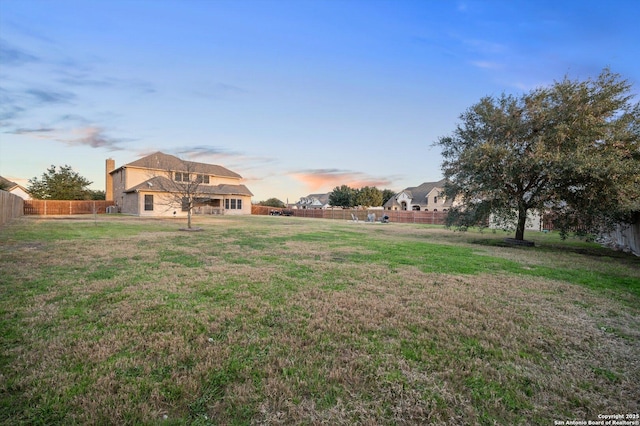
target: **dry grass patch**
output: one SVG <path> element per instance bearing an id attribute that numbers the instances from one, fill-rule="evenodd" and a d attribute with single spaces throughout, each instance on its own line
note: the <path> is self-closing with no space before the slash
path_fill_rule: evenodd
<path id="1" fill-rule="evenodd" d="M 640 266 L 622 258 L 618 272 L 608 275 L 603 288 L 578 284 L 586 279 L 603 277 L 612 267 L 583 254 L 542 247 L 529 252 L 473 243 L 486 235 L 460 234 L 422 226 L 360 226 L 356 224 L 292 218 L 198 218 L 199 233 L 180 233 L 175 221 L 132 222 L 119 217 L 114 222 L 80 223 L 86 227 L 72 237 L 66 234 L 69 221 L 22 221 L 0 231 L 0 312 L 2 348 L 0 355 L 0 422 L 19 424 L 158 424 L 522 424 L 545 424 L 557 419 L 596 419 L 597 414 L 638 411 L 640 376 L 640 317 L 633 282 L 640 279 Z M 42 240 L 34 239 L 38 232 L 50 235 Z"/>

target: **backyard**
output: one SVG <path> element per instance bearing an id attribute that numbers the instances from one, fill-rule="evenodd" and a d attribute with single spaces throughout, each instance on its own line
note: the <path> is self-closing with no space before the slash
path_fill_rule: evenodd
<path id="1" fill-rule="evenodd" d="M 556 233 L 526 233 L 537 245 L 532 248 L 504 246 L 504 232 L 456 232 L 432 225 L 369 223 L 271 216 L 197 217 L 194 224 L 201 232 L 183 232 L 184 219 L 144 219 L 114 215 L 24 218 L 0 228 L 0 424 L 237 424 L 417 424 L 480 425 L 553 424 L 570 421 L 598 421 L 620 414 L 635 422 L 640 411 L 640 259 L 577 239 L 560 240 Z"/>

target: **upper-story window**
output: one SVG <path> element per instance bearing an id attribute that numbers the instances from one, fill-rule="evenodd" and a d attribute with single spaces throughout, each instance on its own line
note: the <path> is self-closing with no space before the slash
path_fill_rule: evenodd
<path id="1" fill-rule="evenodd" d="M 196 178 L 196 182 L 201 183 L 209 184 L 210 183 L 210 179 L 209 175 L 198 174 Z"/>
<path id="2" fill-rule="evenodd" d="M 174 172 L 174 180 L 178 182 L 191 182 L 191 174 L 186 172 Z M 203 174 L 195 174 L 195 183 L 201 183 L 210 184 L 210 176 Z"/>
<path id="3" fill-rule="evenodd" d="M 438 201 L 438 196 L 434 196 L 434 203 L 437 203 Z"/>
<path id="4" fill-rule="evenodd" d="M 190 175 L 189 173 L 181 172 L 175 172 L 175 175 L 174 180 L 178 182 L 189 182 L 190 180 Z"/>

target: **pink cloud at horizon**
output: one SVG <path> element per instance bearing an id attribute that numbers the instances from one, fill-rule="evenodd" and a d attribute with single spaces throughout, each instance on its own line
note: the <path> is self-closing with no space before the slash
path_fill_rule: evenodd
<path id="1" fill-rule="evenodd" d="M 390 180 L 374 177 L 364 175 L 363 173 L 338 170 L 332 169 L 322 169 L 318 170 L 311 170 L 291 173 L 293 178 L 307 186 L 311 192 L 315 192 L 321 190 L 331 191 L 338 186 L 346 185 L 352 188 L 358 189 L 366 186 L 377 187 L 380 189 L 384 189 L 391 184 Z"/>

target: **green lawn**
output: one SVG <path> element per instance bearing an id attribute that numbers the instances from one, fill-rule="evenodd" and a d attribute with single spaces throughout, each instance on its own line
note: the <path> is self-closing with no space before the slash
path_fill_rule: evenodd
<path id="1" fill-rule="evenodd" d="M 48 218 L 26 217 L 0 229 L 0 423 L 5 424 L 460 424 L 554 424 L 555 420 L 598 420 L 598 415 L 640 412 L 640 259 L 576 239 L 560 240 L 559 235 L 528 232 L 526 238 L 537 242 L 534 248 L 504 247 L 502 232 L 455 232 L 435 226 L 403 224 L 372 224 L 288 217 L 195 217 L 200 232 L 182 232 L 183 222 L 102 215 L 97 217 Z"/>

